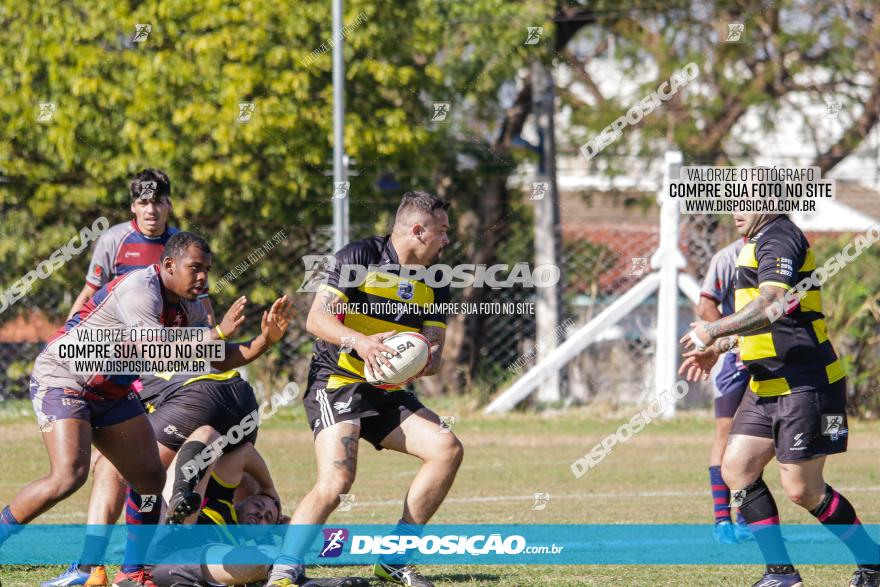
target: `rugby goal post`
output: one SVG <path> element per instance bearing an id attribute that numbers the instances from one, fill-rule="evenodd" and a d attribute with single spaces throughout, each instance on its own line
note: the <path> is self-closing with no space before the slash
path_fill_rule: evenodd
<path id="1" fill-rule="evenodd" d="M 541 387 L 543 383 L 556 376 L 563 367 L 601 337 L 606 330 L 616 324 L 658 290 L 656 346 L 654 370 L 655 397 L 665 390 L 671 390 L 676 380 L 679 348 L 678 341 L 678 292 L 680 291 L 695 304 L 699 301 L 700 286 L 693 277 L 681 271 L 687 264 L 678 244 L 679 213 L 678 204 L 666 197 L 671 179 L 677 179 L 683 158 L 679 151 L 669 151 L 665 154 L 664 179 L 657 197 L 661 207 L 660 224 L 660 244 L 650 260 L 653 271 L 645 277 L 586 324 L 574 330 L 562 344 L 550 352 L 500 395 L 483 412 L 487 414 L 508 412 Z M 675 416 L 676 408 L 674 402 L 664 410 L 662 416 L 668 418 Z"/>

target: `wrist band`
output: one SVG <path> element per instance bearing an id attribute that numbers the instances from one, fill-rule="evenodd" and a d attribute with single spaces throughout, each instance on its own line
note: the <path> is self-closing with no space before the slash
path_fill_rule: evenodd
<path id="1" fill-rule="evenodd" d="M 690 333 L 690 339 L 698 351 L 705 351 L 707 347 L 697 335 L 694 329 Z"/>
<path id="2" fill-rule="evenodd" d="M 221 329 L 219 325 L 217 325 L 216 324 L 215 329 L 218 335 L 221 340 L 226 340 L 226 338 Z"/>

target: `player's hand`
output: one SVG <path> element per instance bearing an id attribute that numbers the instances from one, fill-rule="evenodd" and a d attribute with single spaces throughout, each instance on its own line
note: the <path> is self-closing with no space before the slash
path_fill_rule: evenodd
<path id="1" fill-rule="evenodd" d="M 711 369 L 716 363 L 719 356 L 718 351 L 712 346 L 703 351 L 692 350 L 684 354 L 685 359 L 677 372 L 681 375 L 684 375 L 686 380 L 691 381 L 704 381 L 708 380 Z"/>
<path id="2" fill-rule="evenodd" d="M 425 366 L 418 374 L 407 380 L 404 384 L 407 384 L 411 382 L 428 374 L 428 372 L 434 364 L 434 360 L 435 354 L 441 352 L 441 344 L 432 344 L 429 348 L 429 356 Z"/>
<path id="3" fill-rule="evenodd" d="M 268 343 L 268 344 L 273 345 L 282 339 L 289 325 L 292 318 L 292 305 L 286 294 L 275 301 L 268 312 L 264 311 L 261 323 L 261 333 Z"/>
<path id="4" fill-rule="evenodd" d="M 702 343 L 704 347 L 709 347 L 715 342 L 715 338 L 707 331 L 706 326 L 709 323 L 705 321 L 697 321 L 690 324 L 693 330 L 686 334 L 680 339 L 680 343 L 684 345 L 685 349 L 690 350 L 695 349 L 700 350 L 694 342 L 693 338 L 697 338 Z"/>
<path id="5" fill-rule="evenodd" d="M 235 336 L 239 327 L 244 323 L 245 319 L 244 311 L 247 303 L 247 299 L 244 295 L 235 300 L 225 314 L 219 325 L 221 331 L 226 339 L 230 339 Z"/>
<path id="6" fill-rule="evenodd" d="M 357 336 L 353 345 L 354 349 L 375 376 L 378 376 L 384 372 L 379 365 L 385 365 L 390 371 L 396 371 L 384 353 L 395 356 L 400 356 L 398 352 L 393 348 L 383 344 L 384 340 L 394 335 L 397 331 L 389 331 L 391 332 L 379 333 L 369 336 Z"/>

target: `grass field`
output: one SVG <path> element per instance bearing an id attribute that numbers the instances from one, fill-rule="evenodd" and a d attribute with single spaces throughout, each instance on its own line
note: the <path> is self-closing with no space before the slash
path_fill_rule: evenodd
<path id="1" fill-rule="evenodd" d="M 711 500 L 707 490 L 707 458 L 713 423 L 708 413 L 684 415 L 671 422 L 654 422 L 629 442 L 619 446 L 596 468 L 575 481 L 568 465 L 631 415 L 626 411 L 602 419 L 581 410 L 557 415 L 520 414 L 488 418 L 449 401 L 433 402 L 437 413 L 456 416 L 454 429 L 465 445 L 465 461 L 449 498 L 433 521 L 437 523 L 642 523 L 711 523 Z M 495 566 L 475 565 L 424 568 L 438 585 L 523 587 L 538 585 L 693 586 L 752 585 L 761 569 L 754 566 Z M 386 452 L 379 453 L 362 443 L 354 507 L 348 512 L 336 512 L 329 521 L 340 523 L 394 523 L 399 516 L 400 501 L 418 464 L 411 458 Z M 275 417 L 262 428 L 258 445 L 269 464 L 288 512 L 312 484 L 314 465 L 311 438 L 299 406 Z M 880 522 L 880 470 L 875 464 L 880 445 L 880 422 L 851 422 L 850 452 L 830 460 L 826 478 L 851 498 L 865 523 Z M 0 420 L 0 445 L 3 456 L 0 503 L 7 503 L 19 486 L 46 473 L 47 459 L 33 421 L 8 415 Z M 61 571 L 61 567 L 0 567 L 3 587 L 31 587 Z M 47 523 L 84 523 L 89 484 L 40 520 Z M 806 566 L 799 568 L 807 586 L 846 585 L 853 568 L 841 566 Z M 783 498 L 774 464 L 765 476 L 776 495 L 784 523 L 814 523 L 813 518 Z M 532 511 L 536 491 L 552 495 L 545 510 Z M 366 572 L 365 568 L 315 570 L 316 576 Z"/>

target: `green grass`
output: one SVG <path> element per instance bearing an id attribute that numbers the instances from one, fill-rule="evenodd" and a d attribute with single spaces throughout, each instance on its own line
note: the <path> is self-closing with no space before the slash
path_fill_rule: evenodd
<path id="1" fill-rule="evenodd" d="M 548 416 L 530 413 L 488 418 L 474 412 L 461 402 L 442 400 L 436 404 L 437 413 L 456 416 L 455 431 L 465 444 L 465 461 L 448 499 L 433 521 L 437 523 L 711 523 L 711 501 L 707 488 L 707 461 L 713 423 L 708 413 L 688 413 L 674 421 L 653 423 L 629 442 L 616 448 L 603 463 L 576 481 L 568 466 L 631 415 L 626 411 L 601 419 L 582 410 Z M 454 586 L 615 585 L 689 586 L 752 585 L 761 569 L 753 566 L 492 566 L 425 567 L 438 585 Z M 354 507 L 348 512 L 336 512 L 329 521 L 339 523 L 394 523 L 399 517 L 400 501 L 418 465 L 415 460 L 362 444 Z M 261 429 L 258 445 L 269 463 L 288 512 L 311 486 L 315 475 L 311 439 L 301 408 L 287 409 Z M 880 422 L 852 421 L 849 453 L 829 459 L 827 479 L 851 498 L 866 523 L 875 523 L 880 504 L 880 470 L 875 466 L 880 444 Z M 34 422 L 19 418 L 4 418 L 0 431 L 4 459 L 0 481 L 0 504 L 7 502 L 21 485 L 46 473 L 48 463 Z M 31 587 L 61 571 L 61 567 L 0 567 L 4 587 Z M 84 523 L 89 485 L 40 519 L 47 523 Z M 844 566 L 804 566 L 799 570 L 808 586 L 846 585 L 852 569 Z M 815 523 L 812 517 L 784 499 L 774 464 L 765 476 L 778 498 L 781 516 L 786 523 Z M 532 511 L 534 492 L 549 492 L 552 496 L 545 510 Z M 366 568 L 319 569 L 314 574 L 364 573 Z"/>

